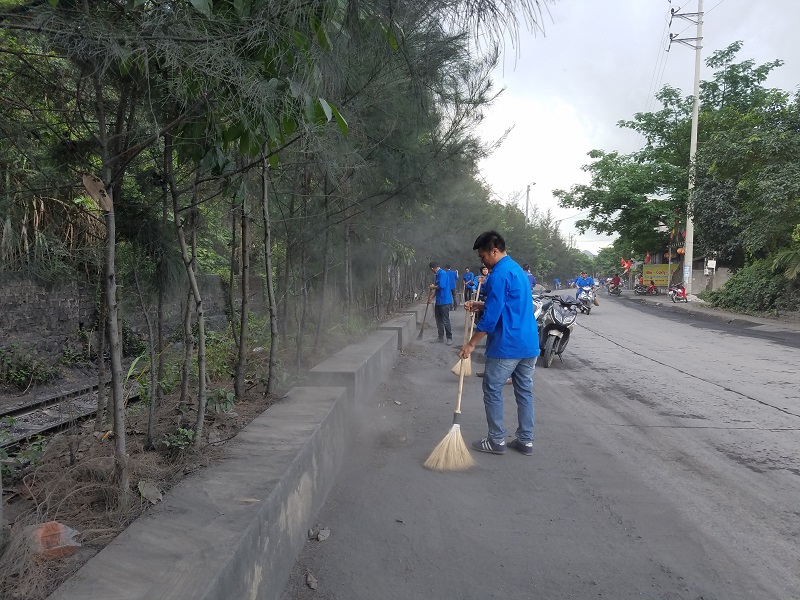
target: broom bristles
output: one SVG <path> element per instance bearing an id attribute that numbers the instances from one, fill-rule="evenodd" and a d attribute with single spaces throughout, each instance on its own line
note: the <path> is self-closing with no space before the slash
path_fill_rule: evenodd
<path id="1" fill-rule="evenodd" d="M 471 358 L 469 357 L 465 359 L 461 359 L 452 367 L 451 372 L 459 377 L 461 373 L 461 367 L 463 361 L 464 365 L 463 364 L 464 371 L 464 376 L 468 377 L 472 376 L 471 363 Z"/>
<path id="2" fill-rule="evenodd" d="M 461 433 L 459 424 L 453 424 L 449 432 L 439 444 L 434 449 L 426 461 L 423 466 L 429 469 L 439 471 L 459 471 L 468 469 L 476 465 L 464 441 Z"/>

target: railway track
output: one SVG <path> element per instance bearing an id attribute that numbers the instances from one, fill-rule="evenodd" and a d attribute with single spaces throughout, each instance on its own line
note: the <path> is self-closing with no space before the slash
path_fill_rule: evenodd
<path id="1" fill-rule="evenodd" d="M 76 388 L 46 397 L 0 403 L 0 448 L 10 449 L 36 437 L 64 429 L 74 423 L 92 416 L 96 413 L 98 384 Z M 138 400 L 138 386 L 133 385 L 127 388 L 128 401 Z M 107 392 L 110 384 L 106 383 Z"/>

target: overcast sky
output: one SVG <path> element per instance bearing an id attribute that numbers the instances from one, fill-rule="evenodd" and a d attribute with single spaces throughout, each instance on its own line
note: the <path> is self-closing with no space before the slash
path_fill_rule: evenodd
<path id="1" fill-rule="evenodd" d="M 502 200 L 521 194 L 520 208 L 524 210 L 526 186 L 531 183 L 530 202 L 541 210 L 552 209 L 565 235 L 576 234 L 573 224 L 578 211 L 559 208 L 551 193 L 555 189 L 568 189 L 576 183 L 588 183 L 589 177 L 580 167 L 590 161 L 586 155 L 592 148 L 627 153 L 637 150 L 643 141 L 637 133 L 616 127 L 618 120 L 633 118 L 634 113 L 660 109 L 652 95 L 666 83 L 682 90 L 685 96 L 693 92 L 695 50 L 674 42 L 670 53 L 664 53 L 670 31 L 682 38 L 695 38 L 696 25 L 676 18 L 668 29 L 670 7 L 681 13 L 697 12 L 698 0 L 555 0 L 548 4 L 550 14 L 545 16 L 544 33 L 522 32 L 517 55 L 510 45 L 494 75 L 497 87 L 506 89 L 480 125 L 479 133 L 485 140 L 496 140 L 508 127 L 515 127 L 501 147 L 480 165 L 483 177 Z M 702 59 L 740 39 L 745 43 L 736 61 L 754 59 L 758 65 L 778 58 L 786 63 L 774 72 L 767 85 L 794 92 L 800 84 L 800 0 L 704 0 Z M 575 247 L 595 253 L 612 242 L 590 231 L 576 239 Z M 712 73 L 703 65 L 701 79 L 708 79 Z"/>

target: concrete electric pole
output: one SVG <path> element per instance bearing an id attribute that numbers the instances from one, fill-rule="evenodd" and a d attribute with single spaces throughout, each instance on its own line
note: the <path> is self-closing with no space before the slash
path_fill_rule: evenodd
<path id="1" fill-rule="evenodd" d="M 696 54 L 695 59 L 694 95 L 692 114 L 690 145 L 690 154 L 687 216 L 686 229 L 683 278 L 687 294 L 692 293 L 693 234 L 693 223 L 691 215 L 696 176 L 696 157 L 698 130 L 700 78 L 702 42 L 703 0 L 698 0 L 698 9 L 696 13 L 679 13 L 672 9 L 671 14 L 673 18 L 680 18 L 696 24 L 697 29 L 696 38 L 678 38 L 677 35 L 670 34 L 670 45 L 674 42 L 681 43 L 695 49 Z"/>
<path id="2" fill-rule="evenodd" d="M 530 194 L 530 189 L 532 185 L 536 185 L 536 182 L 532 182 L 527 185 L 526 194 L 526 205 L 525 210 L 526 224 L 530 223 L 529 222 L 529 216 Z"/>

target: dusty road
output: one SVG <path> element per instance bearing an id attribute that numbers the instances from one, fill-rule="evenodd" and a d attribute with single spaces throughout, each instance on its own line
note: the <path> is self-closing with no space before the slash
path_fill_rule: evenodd
<path id="1" fill-rule="evenodd" d="M 394 374 L 367 409 L 344 468 L 318 523 L 332 532 L 325 542 L 308 542 L 282 600 L 506 599 L 625 598 L 707 600 L 800 598 L 800 332 L 795 328 L 693 315 L 667 306 L 601 297 L 602 305 L 582 317 L 563 362 L 535 370 L 535 447 L 533 458 L 509 451 L 503 456 L 473 453 L 479 466 L 465 473 L 434 473 L 420 464 L 449 430 L 458 381 L 449 371 L 456 359 L 455 348 L 420 341 L 399 358 Z M 478 377 L 466 381 L 462 431 L 467 442 L 484 437 L 486 429 Z M 510 386 L 507 390 L 506 428 L 514 431 L 516 414 Z M 319 582 L 316 592 L 306 586 L 307 571 Z M 465 313 L 460 310 L 452 314 L 456 330 Z"/>

